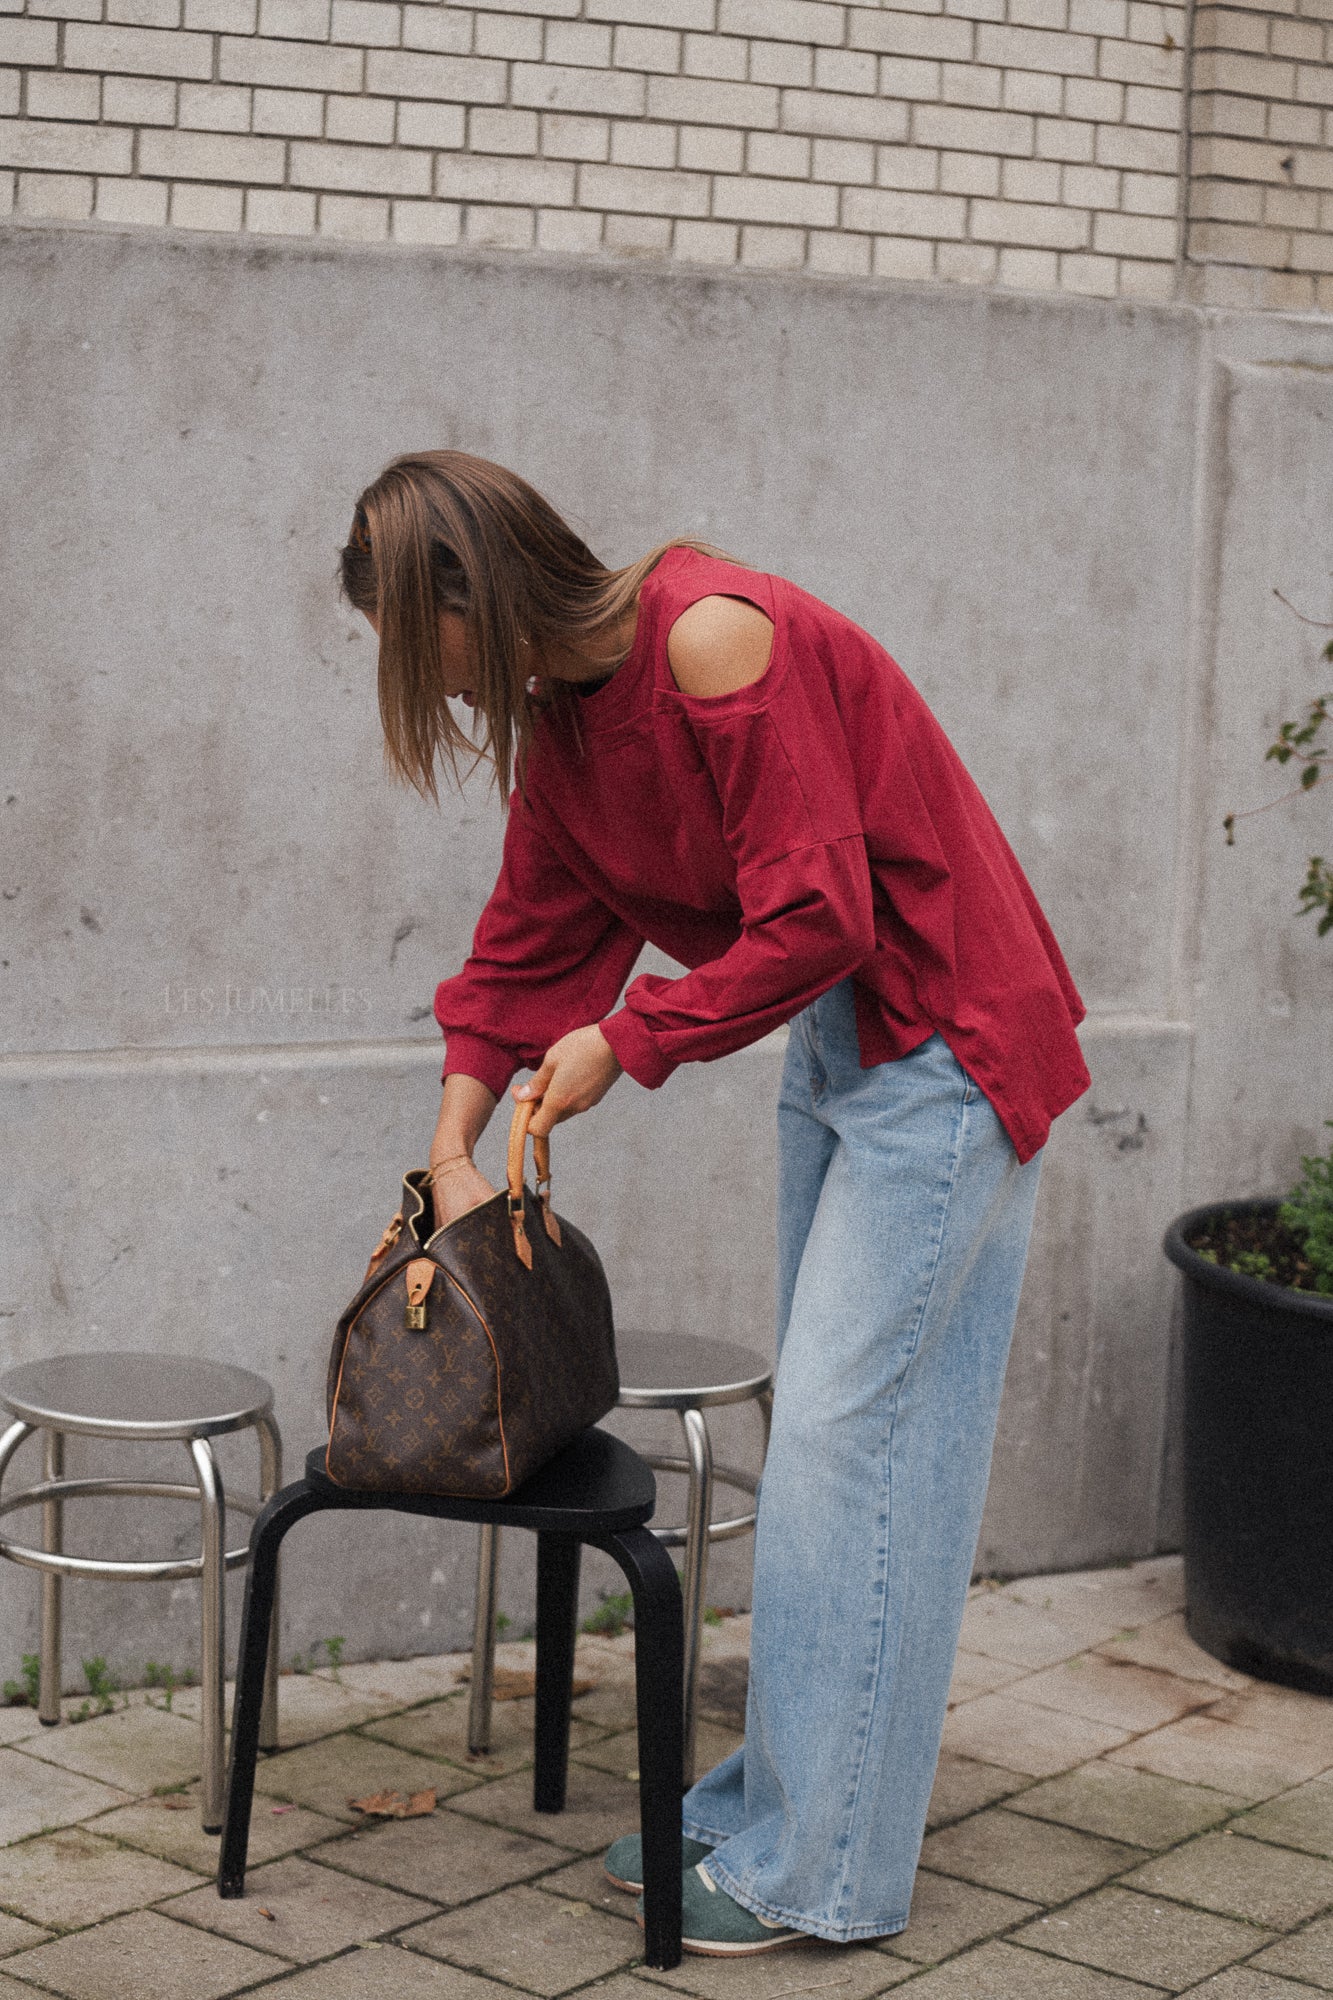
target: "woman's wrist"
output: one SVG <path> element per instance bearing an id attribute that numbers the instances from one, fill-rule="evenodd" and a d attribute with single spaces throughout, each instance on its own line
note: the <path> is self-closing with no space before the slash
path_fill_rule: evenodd
<path id="1" fill-rule="evenodd" d="M 438 1161 L 463 1155 L 470 1159 L 494 1109 L 496 1098 L 481 1082 L 463 1074 L 451 1074 L 445 1081 L 441 1106 L 430 1145 L 430 1162 L 433 1167 Z"/>

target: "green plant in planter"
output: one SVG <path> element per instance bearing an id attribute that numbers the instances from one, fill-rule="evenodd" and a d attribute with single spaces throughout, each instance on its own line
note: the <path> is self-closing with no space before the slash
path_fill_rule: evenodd
<path id="1" fill-rule="evenodd" d="M 1329 1154 L 1302 1158 L 1303 1178 L 1279 1210 L 1279 1220 L 1301 1240 L 1305 1256 L 1314 1274 L 1312 1289 L 1323 1295 L 1333 1296 L 1333 1151 L 1331 1147 Z M 1333 905 L 1321 926 L 1322 932 L 1333 927 Z M 1326 1121 L 1332 1129 L 1333 1121 Z"/>
<path id="2" fill-rule="evenodd" d="M 1275 1210 L 1261 1217 L 1248 1208 L 1214 1213 L 1208 1223 L 1189 1232 L 1188 1243 L 1205 1261 L 1274 1285 L 1333 1297 L 1333 1147 L 1328 1154 L 1303 1157 L 1302 1179 Z"/>

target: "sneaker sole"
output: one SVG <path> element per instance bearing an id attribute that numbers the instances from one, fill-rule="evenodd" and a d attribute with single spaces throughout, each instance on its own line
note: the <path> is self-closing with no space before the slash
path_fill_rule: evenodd
<path id="1" fill-rule="evenodd" d="M 783 1931 L 770 1939 L 748 1942 L 729 1943 L 682 1938 L 682 1950 L 692 1954 L 721 1957 L 755 1955 L 804 1943 L 823 1942 L 805 1933 L 794 1931 Z M 635 1918 L 640 1929 L 645 1928 L 643 1916 L 639 1915 Z"/>

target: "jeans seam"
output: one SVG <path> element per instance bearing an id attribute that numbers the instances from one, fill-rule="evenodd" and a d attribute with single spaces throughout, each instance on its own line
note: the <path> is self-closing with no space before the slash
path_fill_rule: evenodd
<path id="1" fill-rule="evenodd" d="M 892 1687 L 901 1651 L 902 1625 L 900 1618 L 891 1671 L 886 1668 L 884 1635 L 889 1603 L 887 1561 L 890 1546 L 893 1505 L 893 1448 L 904 1381 L 918 1350 L 923 1327 L 938 1273 L 950 1203 L 956 1183 L 967 1116 L 966 1089 L 955 1120 L 947 1179 L 942 1191 L 930 1269 L 912 1332 L 911 1345 L 894 1391 L 885 1449 L 885 1481 L 886 1505 L 881 1509 L 879 1558 L 884 1585 L 880 1617 L 880 1642 L 876 1654 L 873 1684 L 858 1747 L 858 1760 L 844 1824 L 844 1855 L 850 1855 L 855 1820 L 876 1704 L 885 1681 Z M 844 1860 L 842 1875 L 833 1903 L 834 1920 L 855 1886 L 848 1880 L 848 1862 Z"/>

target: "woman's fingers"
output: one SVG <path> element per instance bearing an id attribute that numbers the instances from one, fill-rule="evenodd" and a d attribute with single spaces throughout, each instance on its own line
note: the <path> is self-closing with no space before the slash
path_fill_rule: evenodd
<path id="1" fill-rule="evenodd" d="M 547 1137 L 556 1124 L 593 1107 L 607 1092 L 620 1073 L 620 1065 L 599 1027 L 593 1025 L 565 1036 L 551 1048 L 531 1082 L 513 1093 L 517 1099 L 541 1100 L 529 1128 L 534 1137 Z"/>
<path id="2" fill-rule="evenodd" d="M 540 1068 L 528 1082 L 520 1086 L 515 1086 L 512 1093 L 515 1101 L 537 1100 L 544 1096 L 550 1085 L 555 1072 L 555 1057 L 562 1044 L 558 1043 L 547 1054 Z"/>

